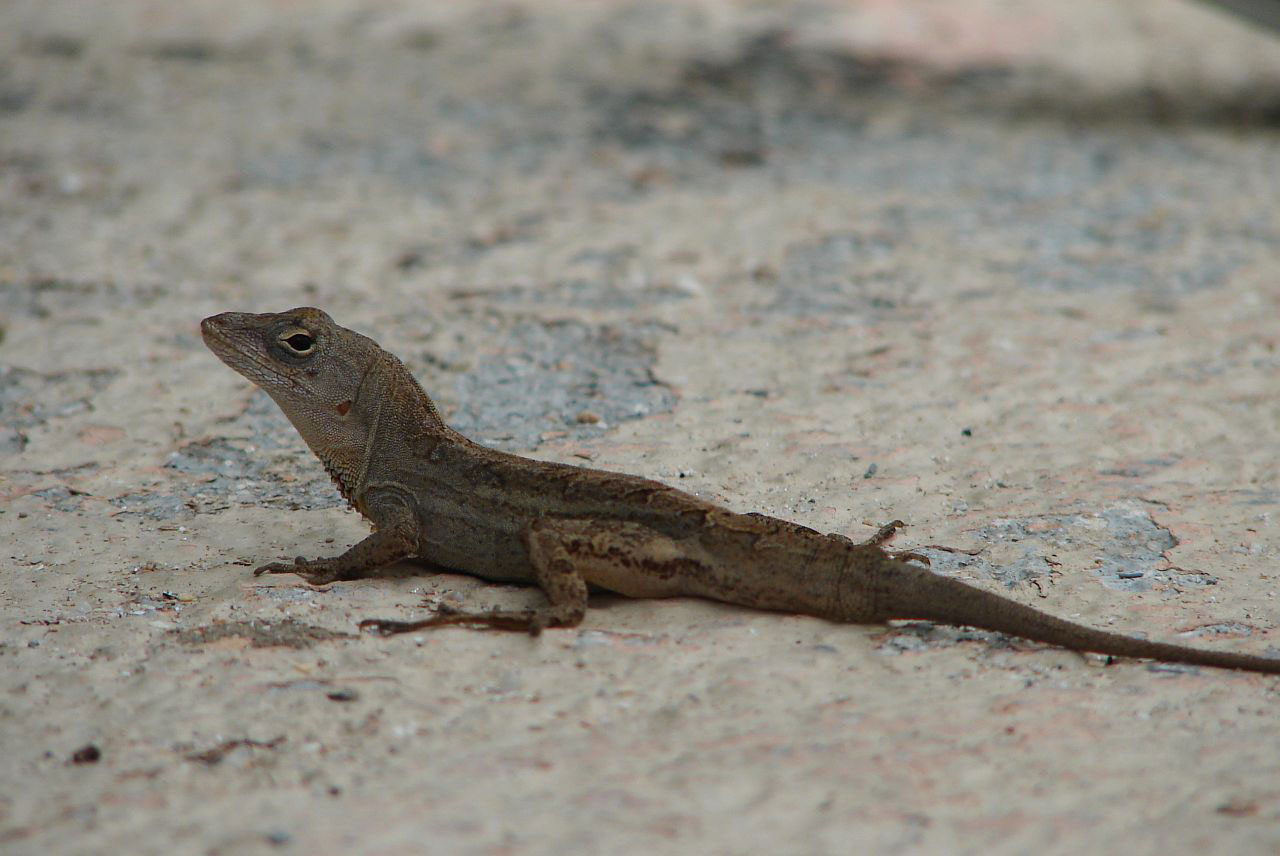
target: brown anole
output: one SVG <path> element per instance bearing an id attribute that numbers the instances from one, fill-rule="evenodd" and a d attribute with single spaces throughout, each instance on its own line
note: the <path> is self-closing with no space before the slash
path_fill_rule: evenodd
<path id="1" fill-rule="evenodd" d="M 656 481 L 629 475 L 529 459 L 480 446 L 445 425 L 432 401 L 403 364 L 369 338 L 342 327 L 317 308 L 300 308 L 273 314 L 224 313 L 202 321 L 203 340 L 223 362 L 268 392 L 327 469 L 344 497 L 374 525 L 373 533 L 338 556 L 263 565 L 254 574 L 294 573 L 317 585 L 369 576 L 386 565 L 410 559 L 489 580 L 537 584 L 549 602 L 538 609 L 475 611 L 444 609 L 421 621 L 365 620 L 360 626 L 388 634 L 456 624 L 538 633 L 543 627 L 573 627 L 583 620 L 592 587 L 638 598 L 696 596 L 759 609 L 808 614 L 839 622 L 875 623 L 895 619 L 923 619 L 999 631 L 1076 650 L 1280 674 L 1280 658 L 1214 651 L 1123 636 L 1063 620 L 912 563 L 919 555 L 890 553 L 881 546 L 898 522 L 862 543 L 764 515 L 736 513 Z"/>

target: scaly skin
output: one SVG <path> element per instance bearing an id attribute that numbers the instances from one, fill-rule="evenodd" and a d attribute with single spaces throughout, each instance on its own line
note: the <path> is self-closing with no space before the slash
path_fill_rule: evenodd
<path id="1" fill-rule="evenodd" d="M 272 314 L 224 313 L 202 321 L 203 340 L 224 363 L 268 391 L 330 473 L 345 498 L 375 526 L 372 534 L 337 557 L 263 565 L 255 573 L 295 573 L 316 584 L 360 578 L 407 558 L 491 580 L 534 583 L 547 595 L 548 606 L 532 610 L 473 612 L 443 610 L 420 622 L 369 620 L 360 625 L 387 634 L 455 624 L 538 633 L 545 626 L 577 626 L 585 615 L 591 586 L 633 597 L 699 596 L 759 609 L 809 614 L 836 621 L 865 623 L 899 619 L 925 619 L 994 630 L 1076 650 L 1280 674 L 1280 659 L 1208 650 L 1131 638 L 1065 621 L 907 562 L 917 556 L 887 552 L 881 545 L 899 524 L 891 524 L 864 544 L 759 514 L 738 514 L 668 486 L 636 476 L 533 460 L 481 447 L 445 425 L 429 397 L 399 360 L 368 338 L 339 326 L 319 309 L 303 308 Z"/>

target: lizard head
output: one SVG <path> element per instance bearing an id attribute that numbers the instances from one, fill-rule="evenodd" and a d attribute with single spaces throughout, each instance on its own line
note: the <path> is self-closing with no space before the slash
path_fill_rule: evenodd
<path id="1" fill-rule="evenodd" d="M 368 437 L 369 402 L 360 402 L 360 385 L 385 353 L 374 341 L 336 324 L 327 314 L 317 308 L 303 307 L 282 312 L 258 314 L 229 312 L 205 318 L 201 323 L 202 337 L 209 348 L 228 366 L 268 392 L 312 448 L 331 450 L 362 448 Z"/>

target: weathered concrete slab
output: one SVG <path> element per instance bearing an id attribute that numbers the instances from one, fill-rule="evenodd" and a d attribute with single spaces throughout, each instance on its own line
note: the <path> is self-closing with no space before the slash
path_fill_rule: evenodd
<path id="1" fill-rule="evenodd" d="M 457 424 L 502 447 L 659 478 L 713 499 L 858 537 L 893 517 L 908 520 L 902 547 L 945 544 L 978 553 L 932 552 L 937 568 L 1058 614 L 1123 632 L 1280 655 L 1277 275 L 1280 265 L 1280 49 L 1274 41 L 1202 6 L 1174 2 L 524 3 L 41 2 L 8 3 L 0 15 L 0 536 L 7 548 L 0 592 L 0 846 L 6 853 L 127 852 L 1270 852 L 1280 845 L 1280 740 L 1274 678 L 1095 659 L 957 627 L 848 627 L 697 602 L 598 601 L 583 628 L 530 638 L 457 630 L 384 641 L 354 634 L 358 618 L 416 615 L 423 603 L 523 604 L 537 593 L 409 570 L 319 591 L 250 572 L 261 560 L 335 551 L 366 532 L 272 405 L 203 350 L 196 324 L 207 313 L 318 304 L 401 355 Z"/>

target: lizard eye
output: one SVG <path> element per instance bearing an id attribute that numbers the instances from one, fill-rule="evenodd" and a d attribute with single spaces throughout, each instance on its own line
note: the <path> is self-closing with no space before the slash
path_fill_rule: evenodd
<path id="1" fill-rule="evenodd" d="M 313 337 L 304 332 L 295 332 L 290 335 L 282 338 L 283 343 L 293 352 L 299 354 L 308 354 L 313 348 L 315 343 Z"/>

